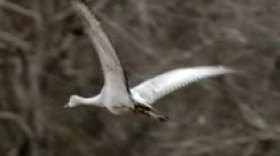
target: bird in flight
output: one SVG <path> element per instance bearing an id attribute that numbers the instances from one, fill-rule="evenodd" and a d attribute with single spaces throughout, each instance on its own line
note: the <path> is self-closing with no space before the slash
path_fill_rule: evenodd
<path id="1" fill-rule="evenodd" d="M 98 95 L 89 98 L 85 98 L 77 95 L 72 95 L 69 100 L 69 101 L 65 107 L 73 107 L 83 105 L 96 106 L 106 108 L 113 114 L 118 115 L 130 112 L 137 114 L 142 114 L 161 121 L 168 121 L 168 116 L 162 115 L 159 111 L 151 106 L 159 99 L 170 93 L 191 83 L 198 81 L 202 79 L 225 74 L 236 73 L 236 70 L 222 66 L 200 66 L 189 68 L 181 68 L 165 72 L 152 78 L 147 80 L 132 88 L 129 88 L 123 67 L 108 37 L 102 28 L 99 22 L 94 15 L 82 0 L 71 0 L 71 4 L 73 5 L 75 11 L 80 18 L 84 26 L 85 31 L 93 45 L 94 45 L 99 57 L 103 71 L 104 77 L 104 85 L 101 91 Z"/>

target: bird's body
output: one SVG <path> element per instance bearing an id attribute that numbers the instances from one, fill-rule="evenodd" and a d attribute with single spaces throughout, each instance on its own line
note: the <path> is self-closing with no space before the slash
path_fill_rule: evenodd
<path id="1" fill-rule="evenodd" d="M 166 121 L 168 118 L 160 113 L 151 106 L 154 103 L 159 99 L 177 89 L 204 78 L 211 77 L 224 74 L 235 73 L 236 71 L 226 67 L 220 66 L 202 66 L 190 68 L 183 68 L 172 70 L 154 77 L 132 88 L 129 88 L 125 74 L 119 59 L 109 39 L 96 19 L 84 3 L 80 0 L 72 0 L 72 3 L 77 13 L 81 18 L 84 24 L 86 32 L 90 38 L 97 51 L 103 70 L 105 82 L 101 92 L 96 96 L 89 98 L 84 98 L 76 95 L 72 95 L 66 107 L 73 107 L 81 104 L 95 106 L 104 107 L 114 114 L 119 115 L 129 112 L 133 112 L 137 114 L 143 114 L 153 118 L 159 119 L 161 121 Z"/>

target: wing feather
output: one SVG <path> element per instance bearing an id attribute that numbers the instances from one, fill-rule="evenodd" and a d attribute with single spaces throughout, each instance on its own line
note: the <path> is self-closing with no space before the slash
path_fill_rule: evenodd
<path id="1" fill-rule="evenodd" d="M 199 67 L 187 68 L 183 68 L 172 70 L 145 81 L 143 82 L 131 89 L 132 95 L 133 98 L 137 101 L 147 104 L 152 104 L 157 100 L 170 93 L 182 87 L 194 82 L 198 81 L 202 79 L 220 75 L 225 74 L 234 73 L 238 71 L 226 67 L 220 66 L 197 66 Z"/>
<path id="2" fill-rule="evenodd" d="M 89 8 L 83 1 L 84 0 L 71 0 L 71 2 L 77 14 L 80 18 L 84 26 L 85 31 L 95 48 L 98 55 L 99 56 L 103 71 L 105 80 L 105 85 L 108 85 L 112 89 L 118 90 L 120 94 L 121 93 L 128 96 L 128 90 L 127 80 L 125 76 L 123 67 L 120 61 L 110 40 L 108 36 L 103 29 L 100 23 L 97 19 L 93 13 Z"/>

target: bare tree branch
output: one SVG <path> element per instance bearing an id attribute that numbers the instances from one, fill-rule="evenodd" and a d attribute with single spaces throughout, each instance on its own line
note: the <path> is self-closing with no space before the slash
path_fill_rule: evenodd
<path id="1" fill-rule="evenodd" d="M 5 112 L 1 111 L 0 114 L 0 119 L 5 120 L 10 120 L 15 122 L 18 126 L 26 135 L 29 139 L 32 139 L 33 137 L 33 133 L 32 129 L 28 126 L 28 124 L 22 119 L 23 118 L 13 113 L 9 112 Z"/>
<path id="2" fill-rule="evenodd" d="M 238 145 L 243 144 L 251 143 L 255 141 L 264 140 L 274 140 L 279 141 L 279 139 L 277 131 L 274 132 L 270 131 L 264 131 L 256 134 L 240 136 L 228 136 L 230 137 L 216 136 L 206 137 L 201 140 L 201 138 L 195 139 L 190 139 L 186 141 L 184 141 L 180 143 L 173 143 L 163 147 L 164 148 L 172 148 L 176 149 L 174 155 L 179 154 L 176 152 L 182 152 L 188 150 L 188 154 L 195 155 L 208 153 L 225 148 L 227 148 Z M 221 137 L 220 139 L 218 138 Z"/>
<path id="3" fill-rule="evenodd" d="M 30 51 L 32 48 L 31 44 L 27 42 L 12 34 L 7 32 L 5 32 L 1 30 L 0 31 L 0 40 L 1 40 L 10 44 L 11 44 L 16 47 L 25 51 Z"/>
<path id="4" fill-rule="evenodd" d="M 8 9 L 18 13 L 24 16 L 29 17 L 37 21 L 40 21 L 41 20 L 39 15 L 32 11 L 24 8 L 16 4 L 10 2 L 6 0 L 0 0 L 0 7 L 5 8 L 3 9 Z"/>

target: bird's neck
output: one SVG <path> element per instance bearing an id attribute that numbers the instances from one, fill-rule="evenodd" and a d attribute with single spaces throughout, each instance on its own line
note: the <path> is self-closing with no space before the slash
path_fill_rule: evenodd
<path id="1" fill-rule="evenodd" d="M 79 101 L 80 101 L 81 104 L 88 105 L 100 105 L 101 101 L 100 99 L 100 95 L 96 95 L 96 96 L 90 98 L 86 98 L 80 97 Z"/>

